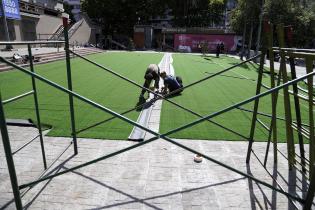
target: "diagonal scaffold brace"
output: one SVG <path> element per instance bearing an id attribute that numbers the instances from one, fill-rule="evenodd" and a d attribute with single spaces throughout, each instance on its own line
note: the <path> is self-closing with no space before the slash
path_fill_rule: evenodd
<path id="1" fill-rule="evenodd" d="M 243 172 L 205 155 L 199 152 L 189 148 L 171 139 L 167 136 L 193 126 L 219 115 L 227 112 L 231 110 L 260 98 L 298 82 L 315 75 L 315 72 L 311 72 L 304 76 L 291 81 L 274 88 L 267 91 L 254 96 L 248 99 L 211 114 L 203 117 L 186 125 L 179 127 L 168 132 L 163 134 L 160 134 L 144 127 L 129 119 L 113 111 L 90 100 L 80 95 L 61 86 L 42 77 L 35 73 L 31 72 L 8 61 L 0 57 L 0 60 L 10 64 L 16 68 L 27 74 L 64 92 L 72 95 L 78 99 L 91 105 L 99 109 L 115 116 L 133 125 L 141 128 L 156 136 L 148 140 L 131 146 L 113 153 L 104 156 L 80 165 L 74 167 L 58 173 L 53 175 L 47 176 L 33 182 L 21 185 L 19 188 L 22 189 L 52 178 L 97 162 L 119 154 L 161 138 L 184 149 L 194 153 L 196 153 L 207 159 L 232 171 L 248 178 L 258 183 L 270 188 L 295 200 L 304 204 L 305 200 L 291 194 L 280 189 L 276 188 L 269 184 Z"/>
<path id="2" fill-rule="evenodd" d="M 174 105 L 179 108 L 184 110 L 198 117 L 203 117 L 200 114 L 177 103 L 169 99 L 168 97 L 177 92 L 201 83 L 210 79 L 214 77 L 222 74 L 235 68 L 251 61 L 261 56 L 262 55 L 257 55 L 245 61 L 230 67 L 199 80 L 183 87 L 165 95 L 162 95 L 155 92 L 121 75 L 106 67 L 88 59 L 70 50 L 70 52 L 82 59 L 118 77 L 140 88 L 142 88 L 151 93 L 155 95 L 154 99 L 141 105 L 121 113 L 119 114 L 124 115 L 131 112 L 132 111 L 139 109 L 145 106 L 149 105 L 155 101 L 161 99 L 166 101 Z M 209 122 L 217 126 L 238 136 L 245 140 L 249 139 L 247 137 L 243 135 L 212 120 L 206 120 Z M 92 128 L 108 122 L 116 118 L 117 117 L 111 117 L 87 127 L 77 131 L 77 134 Z"/>

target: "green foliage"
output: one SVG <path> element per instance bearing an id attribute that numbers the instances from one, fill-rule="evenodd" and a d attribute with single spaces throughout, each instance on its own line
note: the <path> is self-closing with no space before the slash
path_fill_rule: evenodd
<path id="1" fill-rule="evenodd" d="M 171 10 L 174 17 L 174 26 L 201 27 L 208 27 L 211 23 L 216 24 L 222 21 L 222 15 L 225 8 L 226 0 L 181 0 L 114 0 L 85 0 L 82 5 L 83 10 L 88 13 L 88 15 L 96 21 L 103 25 L 105 34 L 112 34 L 115 32 L 127 34 L 131 35 L 133 31 L 133 26 L 138 23 L 143 24 L 149 24 L 151 19 L 157 16 L 163 17 L 167 9 Z"/>
<path id="2" fill-rule="evenodd" d="M 208 27 L 212 23 L 216 24 L 222 21 L 222 17 L 225 7 L 226 0 L 201 0 L 189 1 L 187 0 L 183 1 L 177 0 L 173 0 L 168 2 L 168 6 L 172 9 L 174 17 L 174 22 L 176 26 L 185 27 Z"/>
<path id="3" fill-rule="evenodd" d="M 241 34 L 245 23 L 253 22 L 254 24 L 258 24 L 259 18 L 259 17 L 261 10 L 260 6 L 261 4 L 261 0 L 238 0 L 238 3 L 236 8 L 232 11 L 231 20 L 231 25 L 234 31 L 240 34 Z"/>
<path id="4" fill-rule="evenodd" d="M 313 38 L 315 37 L 314 28 L 311 27 L 314 20 L 315 22 L 315 10 L 312 10 L 311 7 L 305 7 L 295 0 L 289 0 L 285 1 L 277 0 L 267 0 L 264 9 L 266 16 L 273 24 L 282 23 L 285 25 L 292 25 L 294 30 L 294 45 L 297 47 L 303 47 L 307 43 Z"/>
<path id="5" fill-rule="evenodd" d="M 222 15 L 225 9 L 226 1 L 228 0 L 209 0 L 209 12 L 211 15 L 210 21 L 211 21 L 216 24 L 222 21 L 223 16 Z"/>
<path id="6" fill-rule="evenodd" d="M 138 23 L 138 18 L 140 18 L 140 24 L 147 24 L 151 17 L 160 14 L 164 14 L 166 7 L 166 0 L 113 0 L 85 0 L 82 5 L 83 11 L 87 12 L 90 17 L 103 26 L 105 34 L 112 34 L 116 32 L 126 34 L 132 34 L 133 30 L 133 26 Z"/>
<path id="7" fill-rule="evenodd" d="M 315 36 L 315 31 L 314 27 L 315 23 L 315 5 L 312 1 L 301 3 L 304 1 L 294 0 L 265 0 L 264 2 L 263 13 L 264 19 L 271 21 L 274 24 L 282 23 L 287 26 L 288 25 L 292 25 L 294 30 L 294 43 L 295 47 L 303 47 L 312 40 Z M 239 0 L 237 8 L 232 12 L 232 18 L 231 23 L 232 27 L 236 32 L 241 33 L 245 23 L 248 23 L 249 21 L 253 21 L 255 29 L 258 26 L 260 10 L 261 0 Z"/>

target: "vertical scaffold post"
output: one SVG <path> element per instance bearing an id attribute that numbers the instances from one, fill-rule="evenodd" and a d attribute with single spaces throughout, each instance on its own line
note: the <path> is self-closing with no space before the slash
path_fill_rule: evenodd
<path id="1" fill-rule="evenodd" d="M 284 100 L 285 116 L 286 122 L 285 120 L 286 128 L 287 147 L 288 153 L 288 159 L 289 169 L 291 170 L 295 163 L 295 152 L 294 141 L 292 123 L 291 105 L 290 102 L 289 88 L 285 87 L 283 90 Z M 280 66 L 280 70 L 282 73 L 283 78 L 283 83 L 287 83 L 288 81 L 287 68 L 286 70 L 285 52 L 281 48 L 285 47 L 284 27 L 283 24 L 279 24 L 278 26 L 277 24 L 277 32 L 280 50 L 280 57 L 281 61 Z"/>
<path id="2" fill-rule="evenodd" d="M 294 84 L 293 85 L 294 101 L 295 107 L 296 117 L 298 133 L 297 132 L 299 142 L 299 146 L 301 159 L 302 169 L 303 172 L 306 173 L 306 169 L 305 164 L 306 166 L 305 157 L 305 151 L 304 147 L 303 136 L 301 132 L 302 130 L 302 121 L 300 108 L 300 104 L 298 94 L 298 86 L 296 83 Z M 297 78 L 296 73 L 294 58 L 291 56 L 289 57 L 290 67 L 292 79 L 296 79 Z"/>
<path id="3" fill-rule="evenodd" d="M 299 146 L 301 159 L 302 170 L 305 174 L 306 173 L 306 169 L 305 164 L 306 166 L 305 157 L 305 151 L 304 147 L 303 136 L 301 132 L 302 130 L 302 121 L 300 108 L 300 104 L 298 94 L 298 86 L 297 84 L 293 84 L 294 101 L 295 107 L 296 117 L 298 133 Z M 292 79 L 297 79 L 294 59 L 291 55 L 289 58 L 291 73 Z"/>
<path id="4" fill-rule="evenodd" d="M 298 94 L 299 92 L 297 83 L 295 83 L 294 85 L 293 83 L 294 102 L 296 115 L 297 127 L 299 132 L 298 133 L 299 146 L 301 159 L 302 169 L 303 172 L 306 173 L 305 151 L 304 147 L 303 136 L 301 132 L 302 126 L 302 120 L 300 108 L 300 104 Z M 290 27 L 286 27 L 286 36 L 288 44 L 288 47 L 292 47 L 293 45 L 293 30 L 292 26 L 288 26 Z M 296 79 L 297 78 L 296 74 L 296 70 L 295 65 L 294 58 L 293 56 L 289 56 L 289 60 L 291 73 L 292 79 Z"/>
<path id="5" fill-rule="evenodd" d="M 312 170 L 309 170 L 314 172 L 309 174 L 311 174 L 309 188 L 306 196 L 305 203 L 303 209 L 304 210 L 310 210 L 313 204 L 313 202 L 315 194 L 315 165 L 311 165 L 309 166 L 313 168 Z"/>
<path id="6" fill-rule="evenodd" d="M 278 158 L 277 145 L 277 118 L 276 120 L 277 114 L 277 107 L 278 91 L 272 93 L 271 97 L 272 101 L 272 114 L 271 127 L 270 127 L 272 134 L 273 149 L 274 163 L 277 163 Z M 269 28 L 268 26 L 265 27 L 270 29 L 268 34 L 267 32 L 268 46 L 269 50 L 270 70 L 270 74 L 271 88 L 274 88 L 276 85 L 276 81 L 274 65 L 274 53 L 272 48 L 274 39 L 273 38 L 273 24 L 269 24 Z M 267 161 L 268 160 L 266 158 L 265 161 L 265 165 Z M 280 77 L 279 80 L 280 82 Z M 267 154 L 266 157 L 267 158 Z"/>
<path id="7" fill-rule="evenodd" d="M 314 121 L 314 117 L 313 110 L 314 112 L 313 105 L 314 107 L 313 102 L 314 97 L 313 94 L 313 81 L 314 83 L 313 77 L 309 77 L 307 80 L 308 90 L 308 95 L 309 101 L 308 99 L 309 105 L 309 143 L 309 150 L 310 170 L 310 174 L 314 174 L 315 175 L 314 167 L 313 166 L 315 163 L 315 141 Z M 315 58 L 307 56 L 305 62 L 306 60 L 306 69 L 307 73 L 309 73 L 313 71 L 313 63 L 314 59 Z"/>
<path id="8" fill-rule="evenodd" d="M 268 159 L 269 151 L 271 141 L 272 139 L 273 145 L 273 151 L 274 163 L 276 164 L 278 161 L 278 147 L 277 145 L 278 141 L 277 136 L 278 138 L 277 129 L 277 104 L 279 93 L 279 91 L 274 91 L 276 92 L 272 92 L 271 96 L 272 106 L 272 117 L 271 121 L 270 128 L 267 145 L 264 160 L 264 167 L 266 167 Z M 280 85 L 281 83 L 281 79 L 282 75 L 281 71 L 279 72 L 276 84 L 276 75 L 274 67 L 274 60 L 273 39 L 274 41 L 273 35 L 274 25 L 270 23 L 270 32 L 266 34 L 268 39 L 269 58 L 270 62 L 270 76 L 271 88 L 273 88 Z"/>
<path id="9" fill-rule="evenodd" d="M 20 210 L 23 208 L 19 189 L 18 182 L 15 169 L 14 162 L 12 155 L 12 152 L 9 139 L 8 132 L 6 125 L 5 117 L 4 112 L 1 95 L 1 92 L 0 94 L 0 126 L 2 138 L 3 145 L 7 163 L 8 168 L 11 182 L 11 184 L 14 196 L 15 204 L 17 209 Z"/>
<path id="10" fill-rule="evenodd" d="M 254 137 L 256 126 L 258 110 L 259 102 L 259 98 L 255 100 L 254 105 L 253 115 L 251 124 L 251 128 L 250 132 L 248 148 L 246 160 L 246 163 L 249 163 L 252 150 L 252 146 L 254 141 Z M 263 43 L 262 54 L 260 60 L 258 76 L 256 90 L 256 95 L 260 94 L 262 85 L 262 81 L 264 66 L 266 51 L 265 43 L 264 45 Z"/>
<path id="11" fill-rule="evenodd" d="M 67 75 L 68 89 L 72 91 L 72 77 L 71 72 L 70 55 L 69 46 L 68 27 L 68 18 L 64 17 L 63 18 L 64 33 L 65 43 L 66 62 L 67 71 Z M 77 141 L 76 134 L 75 121 L 74 106 L 73 97 L 70 93 L 69 96 L 69 102 L 70 110 L 71 124 L 72 134 L 74 146 L 74 153 L 75 155 L 78 154 Z"/>
<path id="12" fill-rule="evenodd" d="M 43 136 L 42 132 L 40 114 L 39 109 L 38 96 L 36 84 L 35 78 L 33 77 L 31 77 L 32 82 L 32 86 L 34 94 L 33 93 L 34 97 L 35 110 L 37 122 L 37 126 L 39 134 L 41 148 L 42 156 L 43 160 L 44 168 L 47 169 L 47 165 L 45 151 Z M 28 52 L 30 65 L 30 69 L 33 73 L 34 72 L 33 59 L 32 53 L 31 46 L 32 45 L 28 44 Z"/>

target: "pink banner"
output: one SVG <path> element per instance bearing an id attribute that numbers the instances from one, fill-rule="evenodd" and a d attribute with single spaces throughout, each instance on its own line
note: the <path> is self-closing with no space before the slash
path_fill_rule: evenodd
<path id="1" fill-rule="evenodd" d="M 241 37 L 236 35 L 209 35 L 189 34 L 175 34 L 174 37 L 174 48 L 180 51 L 193 52 L 199 52 L 201 51 L 200 47 L 204 44 L 208 45 L 209 52 L 212 52 L 216 50 L 217 43 L 218 44 L 223 43 L 225 47 L 225 50 L 232 51 L 236 51 L 238 42 L 240 46 L 241 41 Z"/>

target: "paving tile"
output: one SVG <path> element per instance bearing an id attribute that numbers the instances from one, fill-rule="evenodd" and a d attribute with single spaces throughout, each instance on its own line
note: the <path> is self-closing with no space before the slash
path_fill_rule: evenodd
<path id="1" fill-rule="evenodd" d="M 28 209 L 102 209 L 106 208 L 115 209 L 228 209 L 293 209 L 286 197 L 224 168 L 212 162 L 205 160 L 198 164 L 193 161 L 194 154 L 186 151 L 163 140 L 158 140 L 147 145 L 86 167 L 57 177 L 47 182 L 40 183 L 30 190 L 22 199 L 25 205 L 29 204 Z M 249 172 L 254 176 L 273 185 L 273 181 L 255 158 L 252 158 L 250 167 L 245 164 L 245 159 L 247 146 L 247 142 L 240 142 L 185 140 L 177 140 L 185 145 L 190 146 L 202 152 L 206 151 L 208 155 L 242 171 Z M 47 173 L 54 173 L 60 171 L 134 144 L 133 142 L 119 141 L 111 141 L 91 139 L 78 139 L 79 155 L 72 157 L 73 151 L 71 147 Z M 40 174 L 43 169 L 40 152 L 40 145 L 35 143 L 14 157 L 19 184 L 33 180 Z M 296 175 L 297 179 L 290 182 L 292 192 L 301 195 L 303 190 L 302 177 L 299 173 L 288 172 L 286 161 L 279 155 L 278 176 L 278 181 L 287 190 L 288 177 Z M 13 198 L 8 172 L 6 165 L 3 149 L 0 149 L 0 208 Z M 45 137 L 47 156 L 47 161 L 51 162 L 56 156 L 69 142 L 70 138 L 52 137 Z M 12 147 L 16 147 L 22 144 L 28 136 L 32 136 L 37 130 L 30 128 L 19 128 L 9 127 Z M 255 143 L 255 149 L 262 158 L 266 143 Z M 286 144 L 279 144 L 279 149 L 286 153 Z M 15 209 L 15 204 L 11 203 L 6 209 Z M 268 168 L 272 173 L 273 167 L 268 164 Z"/>

